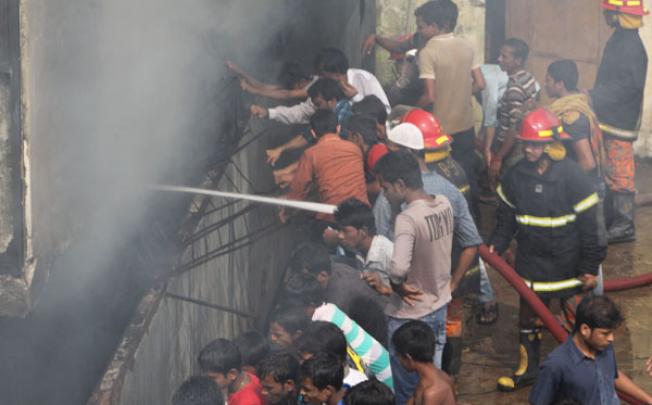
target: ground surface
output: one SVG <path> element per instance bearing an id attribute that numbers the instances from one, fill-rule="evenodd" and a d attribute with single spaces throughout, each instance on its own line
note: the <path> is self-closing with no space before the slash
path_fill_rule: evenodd
<path id="1" fill-rule="evenodd" d="M 488 270 L 500 303 L 500 316 L 496 324 L 489 326 L 477 326 L 471 316 L 471 308 L 466 308 L 467 320 L 464 331 L 465 347 L 463 357 L 463 363 L 457 385 L 460 401 L 469 404 L 527 404 L 528 388 L 515 393 L 501 393 L 496 391 L 496 381 L 498 377 L 510 374 L 518 359 L 517 313 L 518 307 L 517 293 L 493 270 Z M 652 299 L 652 286 L 628 291 L 609 294 L 621 307 L 626 318 L 625 324 L 618 330 L 615 345 L 619 367 L 649 392 L 652 392 L 652 378 L 643 372 L 646 359 L 652 355 Z M 637 234 L 637 242 L 610 246 L 604 267 L 605 279 L 628 277 L 652 272 L 652 206 L 638 209 L 636 216 Z M 642 192 L 652 192 L 652 164 L 646 162 L 640 164 L 637 175 L 637 187 Z M 542 358 L 557 345 L 549 333 L 545 333 L 542 351 Z M 485 228 L 490 230 L 493 212 L 485 209 Z"/>

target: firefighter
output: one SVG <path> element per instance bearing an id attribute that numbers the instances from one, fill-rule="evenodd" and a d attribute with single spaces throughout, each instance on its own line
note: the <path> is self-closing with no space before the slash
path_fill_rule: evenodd
<path id="1" fill-rule="evenodd" d="M 633 143 L 638 135 L 647 68 L 647 55 L 637 29 L 642 26 L 642 17 L 647 14 L 641 0 L 603 0 L 602 6 L 607 24 L 615 30 L 606 44 L 594 87 L 590 92 L 591 100 L 605 138 L 606 158 L 605 178 L 609 192 L 605 208 L 608 224 L 607 236 L 610 243 L 628 242 L 635 240 L 634 211 L 635 188 L 634 184 L 635 166 L 633 151 Z"/>
<path id="2" fill-rule="evenodd" d="M 570 137 L 564 131 L 561 123 L 555 114 L 544 108 L 539 108 L 525 116 L 519 134 L 525 158 L 508 170 L 497 189 L 500 201 L 496 215 L 497 223 L 490 241 L 490 251 L 498 253 L 504 252 L 515 235 L 518 243 L 516 258 L 516 271 L 526 284 L 536 292 L 547 306 L 553 298 L 560 298 L 566 322 L 573 323 L 573 310 L 582 295 L 597 285 L 599 265 L 606 255 L 606 246 L 599 242 L 596 212 L 599 199 L 593 182 L 576 163 L 566 157 L 566 151 L 561 141 Z M 501 377 L 498 381 L 498 389 L 502 391 L 513 391 L 534 382 L 538 367 L 542 323 L 525 301 L 521 301 L 519 311 L 519 349 L 520 359 L 518 368 L 511 377 Z"/>

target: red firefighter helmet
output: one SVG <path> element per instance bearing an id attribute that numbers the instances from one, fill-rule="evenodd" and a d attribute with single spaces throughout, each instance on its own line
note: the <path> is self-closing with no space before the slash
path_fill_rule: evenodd
<path id="1" fill-rule="evenodd" d="M 546 108 L 539 108 L 527 114 L 523 120 L 518 138 L 523 141 L 534 142 L 552 142 L 571 138 L 564 130 L 562 124 L 557 116 Z"/>
<path id="2" fill-rule="evenodd" d="M 452 138 L 448 135 L 443 133 L 439 121 L 430 113 L 421 109 L 413 109 L 406 114 L 405 114 L 402 120 L 403 123 L 411 123 L 417 126 L 421 131 L 424 141 L 424 150 L 436 150 L 444 148 L 452 142 Z"/>
<path id="3" fill-rule="evenodd" d="M 627 14 L 638 16 L 644 16 L 650 13 L 644 8 L 643 0 L 602 0 L 602 8 L 606 10 L 615 11 Z"/>
<path id="4" fill-rule="evenodd" d="M 377 163 L 382 157 L 386 155 L 389 151 L 386 145 L 381 143 L 376 143 L 368 150 L 367 157 L 367 165 L 370 170 L 374 171 Z"/>

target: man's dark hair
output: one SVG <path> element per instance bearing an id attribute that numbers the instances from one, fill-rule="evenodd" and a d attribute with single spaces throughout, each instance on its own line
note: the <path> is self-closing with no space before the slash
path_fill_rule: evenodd
<path id="1" fill-rule="evenodd" d="M 503 46 L 506 46 L 512 49 L 513 56 L 521 60 L 521 64 L 524 65 L 528 58 L 529 54 L 529 47 L 527 43 L 523 40 L 518 38 L 508 38 L 503 42 Z"/>
<path id="2" fill-rule="evenodd" d="M 454 31 L 457 23 L 458 15 L 458 8 L 456 4 L 450 0 L 432 0 L 417 8 L 414 13 L 416 17 L 421 17 L 425 23 L 429 25 L 436 24 L 439 30 L 450 32 Z"/>
<path id="3" fill-rule="evenodd" d="M 292 61 L 288 61 L 283 64 L 280 70 L 278 77 L 278 81 L 283 88 L 289 90 L 293 89 L 295 86 L 303 80 L 310 80 L 310 76 L 305 72 L 297 62 Z"/>
<path id="4" fill-rule="evenodd" d="M 338 119 L 336 115 L 333 111 L 320 109 L 313 114 L 310 119 L 310 125 L 312 130 L 314 131 L 317 138 L 329 133 L 337 133 Z"/>
<path id="5" fill-rule="evenodd" d="M 172 396 L 172 405 L 224 405 L 224 400 L 223 395 L 214 380 L 205 376 L 193 376 L 182 383 Z"/>
<path id="6" fill-rule="evenodd" d="M 331 385 L 335 390 L 339 390 L 343 387 L 344 371 L 343 364 L 331 353 L 320 352 L 316 354 L 301 365 L 300 372 L 301 378 L 305 379 L 309 378 L 318 389 L 322 390 Z"/>
<path id="7" fill-rule="evenodd" d="M 261 361 L 257 370 L 257 373 L 261 380 L 265 378 L 267 375 L 271 375 L 274 380 L 278 383 L 283 383 L 289 380 L 291 380 L 298 384 L 300 363 L 297 357 L 293 354 L 287 351 L 280 351 L 268 355 Z"/>
<path id="8" fill-rule="evenodd" d="M 308 327 L 310 320 L 305 311 L 305 308 L 301 306 L 294 306 L 290 307 L 281 307 L 274 312 L 271 318 L 271 321 L 277 323 L 283 327 L 288 333 L 293 334 L 299 331 L 303 331 Z"/>
<path id="9" fill-rule="evenodd" d="M 376 120 L 379 125 L 385 125 L 387 120 L 388 116 L 387 110 L 385 104 L 375 95 L 368 95 L 358 102 L 353 104 L 351 110 L 353 114 L 366 115 L 371 117 Z"/>
<path id="10" fill-rule="evenodd" d="M 376 120 L 370 116 L 358 114 L 353 114 L 348 120 L 346 124 L 350 137 L 353 132 L 360 134 L 365 144 L 369 146 L 373 145 L 378 142 L 378 137 L 376 127 Z"/>
<path id="11" fill-rule="evenodd" d="M 399 355 L 405 356 L 409 355 L 412 360 L 419 362 L 432 362 L 435 351 L 435 338 L 433 330 L 425 323 L 421 321 L 413 320 L 404 324 L 396 330 L 391 338 L 396 350 Z"/>
<path id="12" fill-rule="evenodd" d="M 327 247 L 322 244 L 311 242 L 305 242 L 295 248 L 291 255 L 290 262 L 290 266 L 293 272 L 297 273 L 301 273 L 305 270 L 313 274 L 317 274 L 323 271 L 330 274 L 331 272 L 331 262 Z"/>
<path id="13" fill-rule="evenodd" d="M 206 345 L 201 351 L 198 357 L 198 362 L 202 371 L 226 374 L 233 369 L 240 370 L 241 366 L 241 355 L 238 348 L 235 343 L 226 339 L 219 338 Z"/>
<path id="14" fill-rule="evenodd" d="M 343 365 L 346 361 L 347 355 L 347 343 L 343 333 L 339 328 L 331 323 L 322 321 L 313 321 L 295 342 L 296 349 L 301 353 L 310 353 L 314 354 L 320 352 L 327 352 L 335 356 Z"/>
<path id="15" fill-rule="evenodd" d="M 323 302 L 323 291 L 321 286 L 317 280 L 313 278 L 306 278 L 301 274 L 296 272 L 291 275 L 285 284 L 282 299 L 279 304 L 279 308 L 293 306 L 297 306 L 303 309 L 308 306 L 320 306 Z"/>
<path id="16" fill-rule="evenodd" d="M 321 49 L 315 59 L 314 65 L 316 71 L 319 72 L 333 73 L 346 74 L 349 68 L 349 64 L 348 59 L 344 53 L 340 49 L 332 47 L 327 47 Z"/>
<path id="17" fill-rule="evenodd" d="M 320 78 L 314 83 L 309 87 L 308 92 L 309 97 L 313 98 L 319 95 L 326 101 L 334 100 L 339 101 L 346 97 L 343 91 L 338 82 L 333 79 L 327 78 Z"/>
<path id="18" fill-rule="evenodd" d="M 334 214 L 336 221 L 339 227 L 350 226 L 359 229 L 366 227 L 369 235 L 371 236 L 376 235 L 375 218 L 371 209 L 368 205 L 352 197 L 339 204 Z"/>
<path id="19" fill-rule="evenodd" d="M 284 169 L 293 164 L 298 162 L 303 153 L 306 148 L 300 148 L 296 149 L 287 149 L 282 152 L 279 158 L 272 166 L 272 170 L 279 170 Z"/>
<path id="20" fill-rule="evenodd" d="M 415 189 L 422 188 L 423 184 L 420 167 L 415 157 L 410 152 L 402 150 L 388 153 L 380 159 L 376 165 L 375 170 L 384 180 L 391 183 L 395 183 L 399 180 L 402 180 L 408 188 Z"/>
<path id="21" fill-rule="evenodd" d="M 615 329 L 625 320 L 620 311 L 612 300 L 605 296 L 600 296 L 588 295 L 583 298 L 576 310 L 574 332 L 579 332 L 581 324 L 585 324 L 592 329 L 598 328 L 611 329 Z"/>
<path id="22" fill-rule="evenodd" d="M 343 399 L 345 405 L 395 405 L 395 398 L 393 393 L 389 387 L 379 381 L 375 378 L 371 378 L 371 379 L 358 384 L 349 390 Z"/>
<path id="23" fill-rule="evenodd" d="M 579 76 L 577 65 L 573 60 L 567 59 L 562 59 L 551 63 L 548 67 L 547 72 L 550 77 L 556 82 L 562 81 L 567 91 L 577 91 L 577 87 Z"/>
<path id="24" fill-rule="evenodd" d="M 259 362 L 269 353 L 270 349 L 269 344 L 265 336 L 259 332 L 254 330 L 250 330 L 244 332 L 234 341 L 241 355 L 241 361 L 242 365 L 246 365 L 256 367 Z"/>

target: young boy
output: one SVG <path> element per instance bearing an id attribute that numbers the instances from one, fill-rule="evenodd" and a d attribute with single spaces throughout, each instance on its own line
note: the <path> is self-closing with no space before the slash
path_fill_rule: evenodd
<path id="1" fill-rule="evenodd" d="M 410 321 L 401 326 L 391 337 L 400 362 L 405 369 L 418 374 L 419 381 L 414 394 L 407 403 L 414 405 L 455 405 L 456 403 L 452 381 L 448 375 L 436 368 L 432 361 L 435 351 L 435 336 L 431 328 L 422 321 Z"/>
<path id="2" fill-rule="evenodd" d="M 266 398 L 270 405 L 296 405 L 298 397 L 299 383 L 298 379 L 300 363 L 296 356 L 286 351 L 272 353 L 262 360 L 258 368 L 258 373 L 262 383 L 262 393 Z"/>
<path id="3" fill-rule="evenodd" d="M 342 364 L 333 354 L 322 352 L 316 354 L 302 364 L 300 371 L 301 379 L 301 393 L 307 403 L 314 405 L 341 405 L 348 388 L 343 384 L 344 372 Z"/>
<path id="4" fill-rule="evenodd" d="M 204 373 L 213 380 L 228 398 L 228 405 L 263 405 L 264 401 L 261 394 L 262 388 L 259 379 L 253 374 L 241 370 L 241 356 L 236 344 L 228 340 L 220 338 L 211 342 L 202 349 L 198 357 L 198 362 L 203 373 Z"/>

